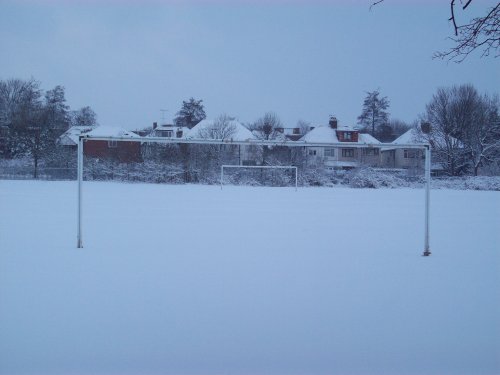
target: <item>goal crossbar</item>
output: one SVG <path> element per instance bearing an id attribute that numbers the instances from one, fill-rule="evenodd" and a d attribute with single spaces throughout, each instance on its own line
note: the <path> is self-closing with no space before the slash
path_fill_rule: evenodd
<path id="1" fill-rule="evenodd" d="M 430 204 L 431 161 L 431 151 L 429 143 L 411 144 L 369 143 L 339 142 L 317 142 L 295 141 L 281 141 L 249 140 L 241 141 L 230 139 L 180 139 L 164 137 L 141 137 L 137 138 L 125 137 L 103 136 L 95 136 L 84 134 L 79 136 L 77 157 L 78 163 L 78 206 L 77 229 L 77 248 L 83 248 L 82 219 L 82 194 L 83 172 L 83 144 L 87 141 L 106 141 L 129 142 L 174 144 L 240 145 L 249 146 L 273 146 L 296 147 L 332 147 L 355 148 L 404 149 L 413 149 L 424 150 L 425 160 L 425 214 L 424 237 L 424 248 L 423 255 L 428 256 L 431 254 L 430 249 L 430 222 L 429 218 Z"/>

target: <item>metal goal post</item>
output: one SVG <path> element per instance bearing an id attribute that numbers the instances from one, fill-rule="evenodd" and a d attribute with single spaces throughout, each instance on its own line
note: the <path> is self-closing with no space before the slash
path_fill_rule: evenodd
<path id="1" fill-rule="evenodd" d="M 224 173 L 224 168 L 230 168 L 237 169 L 235 168 L 256 169 L 290 169 L 294 170 L 295 174 L 295 191 L 297 191 L 298 181 L 298 171 L 296 166 L 255 166 L 235 165 L 221 165 L 220 182 L 220 186 L 222 190 L 223 185 Z"/>
<path id="2" fill-rule="evenodd" d="M 84 134 L 79 136 L 78 147 L 78 188 L 77 223 L 77 248 L 83 248 L 82 219 L 83 157 L 84 142 L 91 141 L 106 141 L 129 142 L 174 144 L 198 144 L 254 146 L 267 146 L 304 147 L 302 148 L 313 147 L 383 148 L 402 149 L 424 150 L 425 154 L 425 202 L 424 247 L 423 256 L 427 256 L 431 255 L 430 246 L 430 220 L 429 216 L 430 208 L 431 157 L 430 144 L 426 143 L 417 144 L 367 143 L 341 142 L 317 142 L 295 141 L 272 141 L 256 140 L 236 141 L 225 139 L 181 139 L 162 137 L 146 137 L 136 138 L 104 136 L 95 136 Z"/>

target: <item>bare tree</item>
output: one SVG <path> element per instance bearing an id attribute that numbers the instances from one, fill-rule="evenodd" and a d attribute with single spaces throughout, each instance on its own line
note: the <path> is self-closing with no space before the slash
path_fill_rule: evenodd
<path id="1" fill-rule="evenodd" d="M 462 85 L 449 88 L 440 88 L 426 107 L 426 113 L 422 119 L 430 123 L 431 129 L 428 139 L 432 145 L 438 157 L 445 167 L 450 175 L 459 175 L 471 168 L 476 176 L 480 167 L 486 163 L 498 161 L 500 149 L 499 97 L 490 97 L 486 94 L 481 96 L 472 85 Z"/>
<path id="2" fill-rule="evenodd" d="M 450 12 L 450 16 L 448 20 L 452 22 L 454 30 L 454 37 L 449 37 L 455 44 L 447 51 L 437 52 L 432 56 L 435 58 L 447 59 L 451 61 L 461 62 L 472 52 L 476 50 L 481 50 L 481 57 L 493 55 L 495 57 L 500 56 L 500 2 L 493 7 L 488 9 L 484 16 L 471 19 L 468 23 L 464 24 L 457 23 L 456 0 L 449 0 Z M 464 11 L 470 6 L 473 0 L 461 0 L 462 5 L 461 10 Z M 374 6 L 383 2 L 385 0 L 378 0 L 372 3 L 370 9 Z"/>
<path id="3" fill-rule="evenodd" d="M 303 120 L 299 120 L 297 123 L 296 127 L 300 129 L 300 134 L 303 135 L 304 135 L 310 131 L 312 127 L 310 122 Z"/>
<path id="4" fill-rule="evenodd" d="M 214 119 L 213 123 L 199 130 L 198 135 L 200 138 L 207 139 L 211 139 L 224 140 L 229 139 L 237 132 L 236 126 L 234 123 L 234 118 L 227 115 L 228 114 L 223 114 Z"/>
<path id="5" fill-rule="evenodd" d="M 485 164 L 492 163 L 500 161 L 500 128 L 499 105 L 499 100 L 498 96 L 490 97 L 487 95 L 480 96 L 476 93 L 474 96 L 474 103 L 469 124 L 462 132 L 462 139 L 468 155 L 475 175 L 477 176 L 479 168 Z"/>
<path id="6" fill-rule="evenodd" d="M 277 114 L 273 112 L 267 112 L 264 116 L 260 118 L 252 125 L 250 129 L 258 139 L 265 140 L 269 140 L 280 139 L 283 135 L 280 129 L 283 129 L 283 125 Z"/>
<path id="7" fill-rule="evenodd" d="M 98 126 L 97 117 L 96 113 L 88 106 L 78 109 L 80 110 L 71 111 L 70 118 L 71 116 L 71 126 L 84 126 L 93 127 Z"/>

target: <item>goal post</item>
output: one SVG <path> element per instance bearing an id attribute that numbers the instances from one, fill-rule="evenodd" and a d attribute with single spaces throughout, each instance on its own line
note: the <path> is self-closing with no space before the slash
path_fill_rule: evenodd
<path id="1" fill-rule="evenodd" d="M 77 230 L 77 248 L 83 248 L 83 244 L 82 227 L 83 227 L 82 217 L 83 175 L 83 167 L 84 143 L 94 141 L 121 142 L 138 142 L 142 144 L 184 144 L 217 145 L 276 147 L 297 147 L 305 149 L 312 147 L 329 148 L 372 149 L 403 149 L 424 151 L 425 187 L 424 186 L 425 198 L 424 209 L 425 213 L 424 228 L 424 247 L 423 256 L 431 256 L 430 245 L 430 194 L 431 172 L 431 151 L 429 143 L 411 144 L 373 143 L 339 142 L 329 142 L 281 141 L 249 140 L 242 141 L 223 139 L 185 139 L 162 137 L 142 137 L 136 138 L 82 134 L 79 136 L 77 153 L 78 163 L 78 179 Z M 243 167 L 247 168 L 252 166 L 247 166 L 223 165 L 221 168 L 221 187 L 222 185 L 223 168 Z M 289 166 L 254 166 L 258 168 L 268 167 L 273 168 L 279 167 L 284 168 L 292 168 Z M 297 186 L 297 169 L 295 166 L 296 176 L 296 188 Z"/>
<path id="2" fill-rule="evenodd" d="M 220 172 L 220 184 L 221 190 L 223 186 L 224 174 L 224 168 L 230 168 L 235 169 L 239 168 L 246 169 L 279 169 L 284 170 L 289 169 L 294 170 L 295 174 L 295 191 L 297 191 L 298 183 L 298 168 L 295 166 L 272 166 L 268 165 L 258 166 L 233 165 L 232 165 L 221 165 Z"/>

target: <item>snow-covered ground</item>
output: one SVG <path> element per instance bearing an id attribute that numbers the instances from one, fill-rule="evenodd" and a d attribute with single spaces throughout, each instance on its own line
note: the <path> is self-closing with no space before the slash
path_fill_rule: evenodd
<path id="1" fill-rule="evenodd" d="M 411 189 L 378 190 L 319 188 L 252 188 L 248 187 L 182 186 L 84 182 L 84 249 L 76 249 L 76 182 L 0 181 L 0 374 L 464 374 L 500 374 L 500 192 L 437 190 L 431 194 L 431 257 L 423 257 L 423 190 Z"/>

